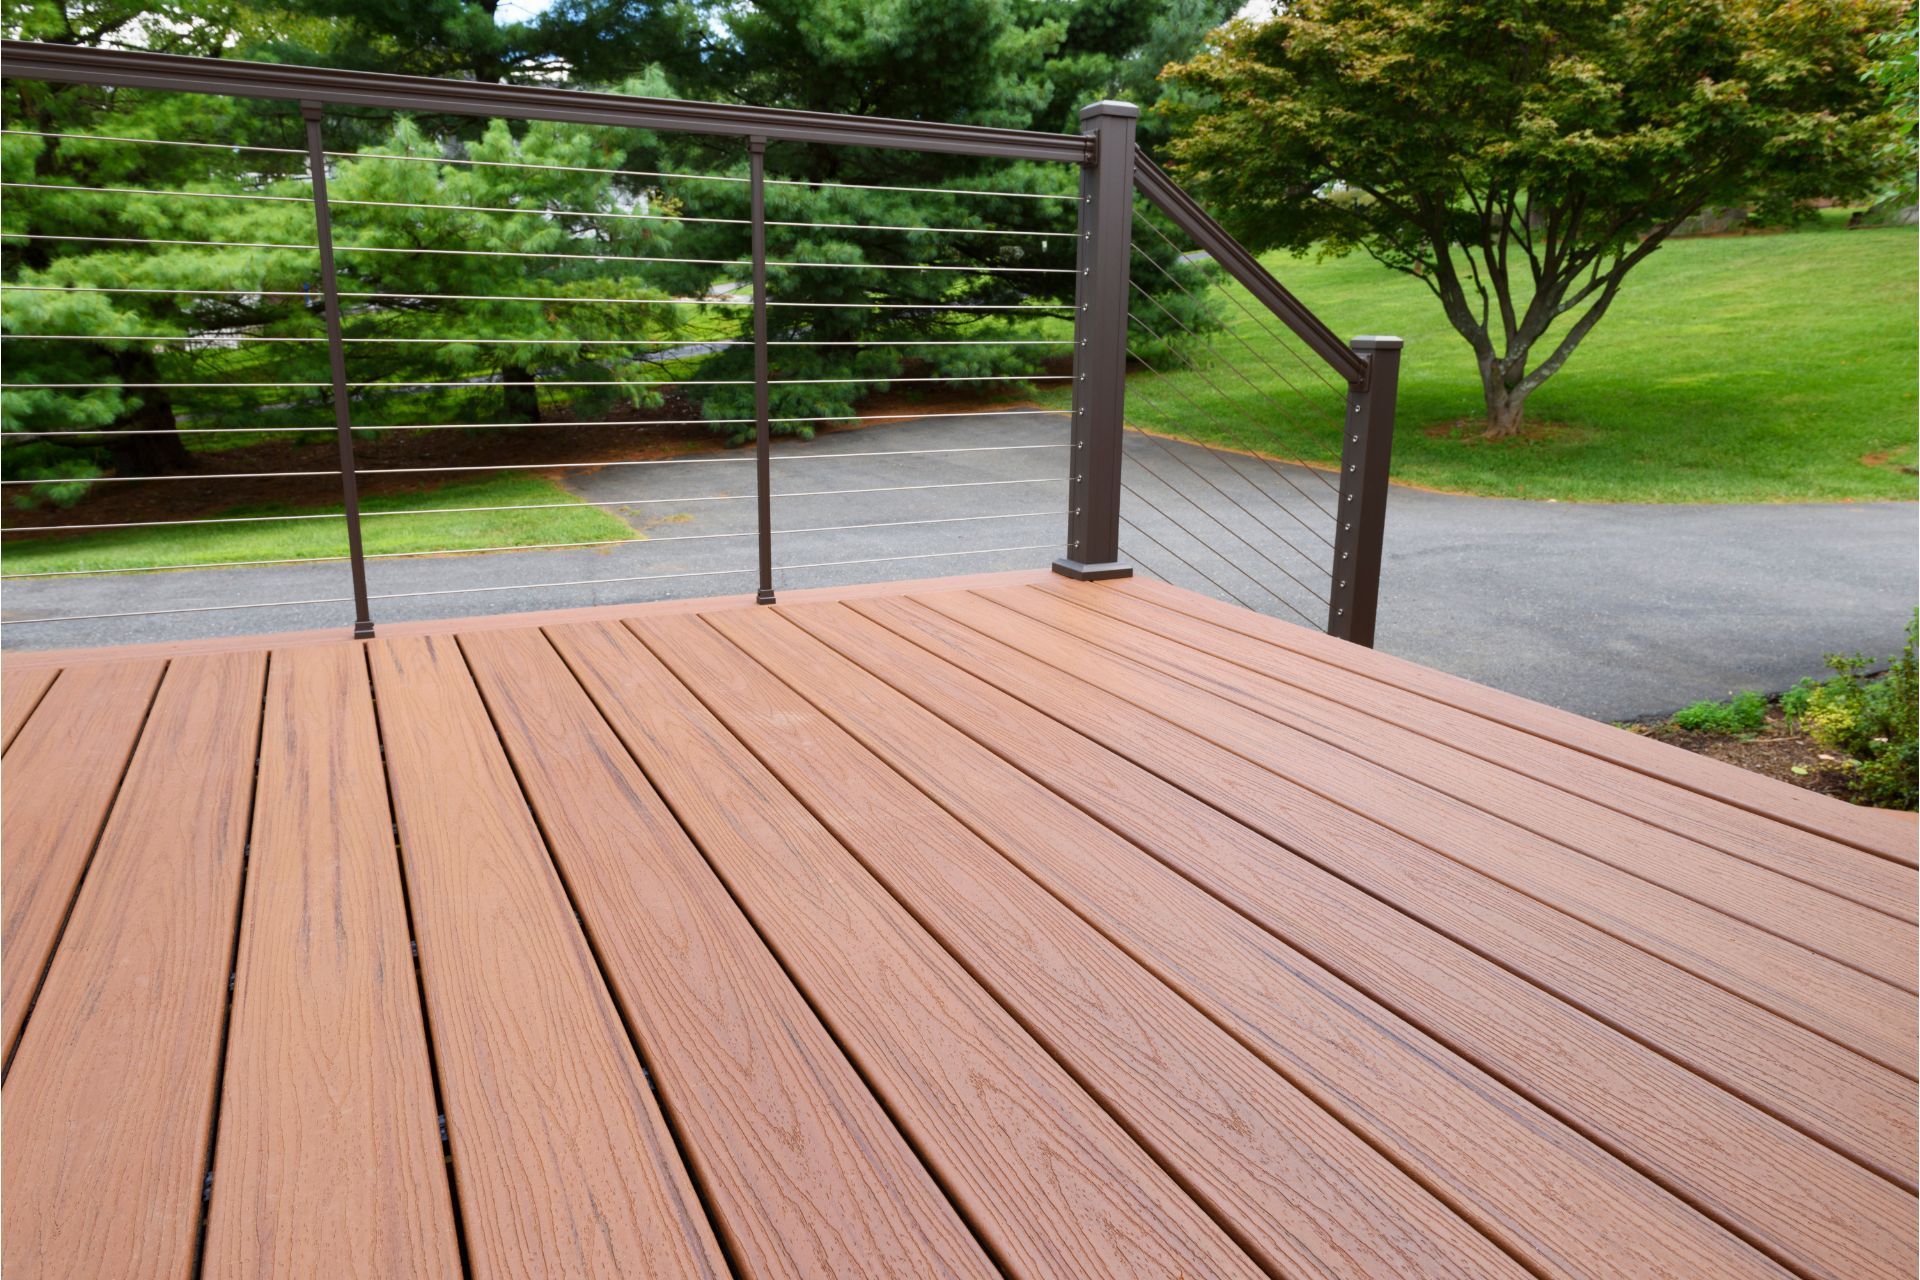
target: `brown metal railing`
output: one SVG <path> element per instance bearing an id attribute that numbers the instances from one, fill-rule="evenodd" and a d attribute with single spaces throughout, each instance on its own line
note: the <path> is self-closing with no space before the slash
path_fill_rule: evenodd
<path id="1" fill-rule="evenodd" d="M 352 597 L 283 604 L 351 603 L 356 637 L 374 632 L 373 601 L 400 595 L 436 595 L 438 591 L 375 594 L 367 586 L 366 561 L 428 552 L 366 553 L 361 534 L 366 519 L 428 513 L 399 510 L 363 512 L 359 500 L 355 434 L 383 428 L 353 421 L 353 392 L 372 386 L 460 387 L 462 382 L 359 383 L 348 379 L 348 344 L 406 340 L 349 337 L 343 330 L 342 303 L 417 296 L 341 289 L 334 261 L 338 253 L 462 253 L 494 256 L 735 265 L 751 270 L 751 299 L 708 299 L 709 305 L 752 307 L 754 484 L 752 493 L 695 496 L 696 501 L 752 500 L 755 505 L 756 599 L 774 601 L 774 569 L 817 566 L 775 564 L 775 535 L 886 526 L 891 522 L 774 529 L 772 499 L 891 491 L 884 488 L 774 491 L 771 439 L 773 425 L 815 420 L 773 415 L 770 393 L 775 386 L 872 379 L 782 379 L 772 375 L 771 348 L 809 344 L 772 337 L 769 309 L 782 306 L 940 309 L 942 303 L 788 302 L 768 297 L 768 267 L 891 269 L 883 265 L 769 260 L 766 228 L 844 225 L 768 219 L 765 188 L 789 183 L 765 175 L 765 148 L 773 140 L 1074 164 L 1081 170 L 1078 198 L 1014 192 L 971 193 L 1075 199 L 1078 214 L 1076 267 L 944 267 L 899 263 L 899 270 L 977 270 L 1074 275 L 1071 391 L 1065 503 L 1066 545 L 1053 567 L 1081 579 L 1125 576 L 1135 569 L 1121 552 L 1122 494 L 1134 491 L 1127 481 L 1124 431 L 1130 330 L 1141 327 L 1159 339 L 1167 321 L 1146 308 L 1155 299 L 1131 277 L 1135 195 L 1141 195 L 1347 387 L 1338 485 L 1327 482 L 1334 506 L 1310 503 L 1331 525 L 1325 534 L 1292 508 L 1284 511 L 1330 549 L 1326 597 L 1307 589 L 1326 604 L 1327 631 L 1369 645 L 1375 625 L 1399 342 L 1376 337 L 1342 342 L 1135 146 L 1136 108 L 1124 103 L 1098 102 L 1082 112 L 1082 134 L 1069 135 L 642 98 L 530 86 L 498 85 L 6 41 L 0 47 L 7 78 L 118 86 L 296 101 L 306 122 L 306 148 L 237 148 L 304 157 L 315 222 L 315 243 L 157 240 L 141 242 L 317 253 L 325 338 L 232 338 L 326 343 L 330 378 L 313 386 L 331 393 L 343 508 L 337 516 L 259 517 L 263 519 L 341 519 L 345 530 Z M 747 183 L 750 194 L 748 218 L 682 219 L 742 224 L 751 248 L 745 260 L 489 251 L 334 244 L 332 226 L 335 205 L 378 205 L 398 208 L 461 209 L 467 206 L 328 199 L 327 160 L 356 156 L 326 149 L 325 111 L 344 106 L 577 123 L 734 136 L 746 145 L 748 175 L 644 174 L 651 178 Z M 1058 236 L 1062 233 L 1011 229 L 901 226 L 870 229 L 944 235 Z M 955 309 L 1056 314 L 1066 308 L 1050 303 L 965 303 Z M 236 522 L 251 516 L 194 521 L 128 521 L 88 525 L 41 525 L 40 530 Z M 630 210 L 559 210 L 582 217 L 669 220 L 683 216 Z M 1203 475 L 1216 492 L 1269 531 L 1277 528 L 1247 505 L 1258 484 L 1237 498 Z M 8 239 L 134 243 L 133 237 L 64 236 L 8 232 Z M 553 297 L 548 302 L 661 305 L 661 299 Z M 302 197 L 189 192 L 143 193 L 288 202 Z M 435 161 L 531 169 L 569 168 L 507 161 Z M 227 148 L 219 144 L 163 139 L 122 139 L 130 143 Z M 8 384 L 47 389 L 141 385 L 117 383 Z M 643 582 L 674 575 L 642 574 L 589 580 L 598 583 Z M 999 374 L 949 379 L 890 378 L 892 382 L 991 381 Z M 208 289 L 169 292 L 259 296 L 268 291 Z M 535 295 L 475 295 L 469 300 L 536 301 Z M 544 384 L 575 386 L 633 385 L 622 379 Z M 10 624 L 123 616 L 101 613 L 83 618 L 8 619 Z M 1302 581 L 1271 556 L 1260 553 L 1281 575 Z M 25 291 L 57 287 L 9 283 L 0 288 Z M 532 209 L 474 208 L 487 213 L 530 213 Z M 606 339 L 617 346 L 646 345 L 645 339 Z M 99 292 L 140 293 L 140 288 L 103 286 Z M 668 499 L 638 498 L 603 505 L 634 505 Z M 185 434 L 250 428 L 182 428 Z M 473 342 L 527 342 L 523 339 L 478 337 Z M 80 338 L 85 335 L 10 335 L 14 337 Z M 1004 480 L 974 482 L 982 485 L 1036 483 Z M 1272 473 L 1297 489 L 1299 483 L 1276 469 Z M 43 185 L 11 181 L 0 185 L 25 188 Z M 694 379 L 686 385 L 719 385 L 719 381 Z M 108 199 L 118 188 L 92 188 Z M 515 589 L 489 585 L 459 591 Z M 484 470 L 476 466 L 416 470 Z M 680 459 L 646 465 L 685 465 Z M 90 435 L 57 430 L 44 435 Z M 154 335 L 117 335 L 131 341 Z M 575 583 L 526 584 L 551 588 Z M 731 570 L 691 575 L 719 577 Z M 707 459 L 721 464 L 748 459 Z"/>

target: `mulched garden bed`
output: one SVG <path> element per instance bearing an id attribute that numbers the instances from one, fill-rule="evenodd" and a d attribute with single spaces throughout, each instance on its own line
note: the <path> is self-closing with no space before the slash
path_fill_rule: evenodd
<path id="1" fill-rule="evenodd" d="M 1777 705 L 1769 705 L 1765 726 L 1751 737 L 1683 730 L 1664 718 L 1621 724 L 1630 731 L 1814 791 L 1851 801 L 1845 767 L 1839 756 L 1814 742 L 1806 733 L 1793 727 Z"/>

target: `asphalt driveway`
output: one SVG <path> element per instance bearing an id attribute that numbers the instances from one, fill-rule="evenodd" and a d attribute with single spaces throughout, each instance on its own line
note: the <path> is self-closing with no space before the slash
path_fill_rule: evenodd
<path id="1" fill-rule="evenodd" d="M 1394 489 L 1389 511 L 1378 643 L 1384 650 L 1581 713 L 1613 719 L 1658 713 L 1742 686 L 1776 691 L 1817 670 L 1827 650 L 1893 651 L 1920 575 L 1915 504 L 1674 507 L 1558 504 L 1470 498 Z M 1031 414 L 959 415 L 779 444 L 775 471 L 776 585 L 780 590 L 1047 565 L 1063 539 L 1066 451 L 1063 419 Z M 754 559 L 751 455 L 740 450 L 673 467 L 614 467 L 568 478 L 570 488 L 630 520 L 646 539 L 616 547 L 380 560 L 368 568 L 376 621 L 447 617 L 751 591 Z M 1323 622 L 1329 489 L 1318 474 L 1130 434 L 1122 545 L 1143 571 L 1295 621 Z M 194 611 L 4 628 L 5 649 L 98 645 L 336 626 L 347 616 L 345 566 L 320 564 L 21 581 L 5 588 L 4 619 L 165 610 Z M 321 602 L 234 610 L 219 606 L 281 601 Z"/>

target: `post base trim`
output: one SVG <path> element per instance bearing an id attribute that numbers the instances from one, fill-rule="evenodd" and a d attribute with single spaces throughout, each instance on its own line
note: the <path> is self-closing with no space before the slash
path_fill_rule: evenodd
<path id="1" fill-rule="evenodd" d="M 762 588 L 757 591 L 755 603 L 761 605 L 771 605 L 776 603 L 775 591 L 770 588 Z"/>
<path id="2" fill-rule="evenodd" d="M 1051 566 L 1054 572 L 1073 579 L 1085 581 L 1125 578 L 1133 575 L 1132 565 L 1120 561 L 1100 562 L 1090 564 L 1065 558 L 1054 560 Z"/>

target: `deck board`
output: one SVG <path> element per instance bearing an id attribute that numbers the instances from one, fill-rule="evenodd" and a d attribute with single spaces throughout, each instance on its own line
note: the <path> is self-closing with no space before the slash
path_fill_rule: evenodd
<path id="1" fill-rule="evenodd" d="M 1725 1221 L 1778 1255 L 1800 1248 L 1795 1265 L 1817 1275 L 1899 1274 L 1887 1266 L 1912 1248 L 1911 1234 L 1897 1228 L 1876 1242 L 1854 1239 L 1848 1228 L 1862 1196 L 1877 1200 L 1889 1215 L 1904 1193 L 1664 1060 L 1454 947 L 1421 943 L 1414 928 L 1331 893 L 1278 879 L 1276 850 L 1264 856 L 1242 839 L 1253 887 L 1231 895 L 1242 914 L 1315 960 L 1323 959 L 1364 994 L 1336 1002 L 1352 1006 L 1370 996 L 1397 1011 L 1475 1065 L 1691 1202 L 1714 1209 Z M 1068 848 L 1088 863 L 1079 893 L 1100 894 L 1122 860 L 1134 858 L 1124 879 L 1162 915 L 1162 965 L 1196 965 L 1200 938 L 1214 934 L 1220 958 L 1261 943 L 1225 905 L 1147 865 L 1121 842 L 1070 829 L 1030 834 L 1009 830 L 1001 839 L 1024 842 L 1036 865 L 1062 866 Z M 1190 815 L 1155 825 L 1152 816 L 1167 800 L 1141 779 L 1123 779 L 1101 792 L 1080 784 L 1072 797 L 1169 865 L 1213 880 L 1233 833 L 1214 828 L 1192 831 Z M 1471 1133 L 1499 1132 L 1497 1117 L 1460 1107 L 1456 1126 Z M 1248 985 L 1223 990 L 1234 1009 L 1285 996 Z M 1032 728 L 1008 736 L 1021 764 L 1044 753 Z M 948 687 L 938 685 L 926 700 L 950 713 L 958 701 Z M 1392 1094 L 1384 1090 L 1367 1104 L 1375 1114 L 1391 1114 Z M 885 670 L 905 673 L 912 663 L 890 654 Z M 1129 904 L 1143 937 L 1150 917 Z M 996 654 L 994 669 L 1006 670 L 1014 660 Z M 1095 691 L 1070 691 L 1069 700 L 1086 701 Z M 1072 755 L 1084 777 L 1086 747 Z M 1337 1076 L 1350 1084 L 1362 1078 L 1350 1068 Z M 1645 1229 L 1649 1211 L 1642 1209 L 1633 1229 Z M 940 754 L 951 759 L 960 749 L 949 743 Z M 785 652 L 768 643 L 755 652 Z M 1411 1068 L 1397 1078 L 1418 1079 Z"/>
<path id="2" fill-rule="evenodd" d="M 0 752 L 4 752 L 24 726 L 59 672 L 58 667 L 39 667 L 19 671 L 7 670 L 0 679 Z"/>
<path id="3" fill-rule="evenodd" d="M 612 626 L 556 629 L 553 637 L 606 715 L 851 1056 L 864 1063 L 870 1082 L 1002 1263 L 1017 1276 L 1255 1276 L 1253 1265 L 1079 1087 L 741 746 L 633 635 Z M 872 974 L 884 980 L 850 983 L 849 974 Z"/>
<path id="4" fill-rule="evenodd" d="M 275 651 L 268 678 L 245 901 L 238 954 L 203 1276 L 216 1277 L 307 1274 L 371 1280 L 385 1276 L 447 1277 L 460 1274 L 459 1253 L 365 657 L 350 646 Z"/>
<path id="5" fill-rule="evenodd" d="M 803 803 L 825 817 L 847 848 L 1229 1230 L 1253 1258 L 1282 1275 L 1309 1272 L 1323 1257 L 1343 1257 L 1380 1277 L 1517 1276 L 1526 1274 L 1350 1131 L 1048 895 L 935 801 L 952 802 L 950 790 L 990 786 L 960 750 L 950 750 L 939 786 L 922 793 L 891 768 L 892 752 L 874 755 L 780 679 L 842 708 L 861 706 L 912 735 L 916 727 L 903 706 L 888 707 L 841 666 L 765 615 L 728 614 L 713 620 L 723 634 L 741 628 L 744 653 L 692 618 L 634 627 L 639 635 Z M 998 792 L 1011 811 L 1025 814 L 1024 796 Z M 858 806 L 837 805 L 837 796 L 862 795 Z M 746 653 L 764 655 L 764 671 Z M 1340 1169 L 1338 1181 L 1316 1171 Z"/>
<path id="6" fill-rule="evenodd" d="M 24 1022 L 128 764 L 165 666 L 148 661 L 73 671 L 45 694 L 46 715 L 21 732 L 0 773 L 0 900 L 4 901 L 4 929 L 0 933 L 0 988 L 5 1054 L 14 1052 Z"/>
<path id="7" fill-rule="evenodd" d="M 243 869 L 267 657 L 254 653 L 178 661 L 170 666 L 5 1083 L 4 1179 L 7 1192 L 4 1269 L 7 1276 L 186 1276 L 194 1264 Z"/>
<path id="8" fill-rule="evenodd" d="M 1740 1096 L 1841 1148 L 1911 1190 L 1916 1124 L 1912 1082 L 1295 786 L 1187 732 L 923 609 L 878 603 L 849 609 L 782 611 L 991 749 L 1083 808 L 1107 814 L 1110 823 L 1204 888 L 1287 936 L 1298 936 L 1293 918 L 1325 940 L 1318 955 L 1338 972 L 1372 965 L 1374 956 L 1407 974 L 1434 972 L 1470 989 L 1481 982 L 1501 1006 L 1528 1007 L 1529 993 L 1513 988 L 1501 968 L 1572 1006 L 1533 1015 L 1568 1019 L 1574 1035 L 1582 1034 L 1581 1014 L 1628 1033 Z M 1459 946 L 1438 946 L 1430 933 Z"/>
<path id="9" fill-rule="evenodd" d="M 1652 827 L 1910 923 L 1915 919 L 1914 876 L 1898 865 L 1837 842 L 1721 805 L 1705 804 L 1680 789 L 1475 715 L 1131 595 L 1062 590 L 1079 584 L 1063 583 L 1044 592 L 1259 673 L 1413 731 L 1514 774 L 1588 800 L 1645 827 Z M 1723 858 L 1704 858 L 1670 842 L 1695 864 L 1743 872 Z M 1912 989 L 1913 948 L 1905 947 L 1903 980 Z"/>
<path id="10" fill-rule="evenodd" d="M 1135 594 L 1284 648 L 1291 649 L 1421 695 L 1441 705 L 1457 707 L 1632 771 L 1654 785 L 1681 788 L 1730 808 L 1853 846 L 1908 867 L 1920 865 L 1914 815 L 1860 808 L 1819 793 L 1783 785 L 1707 756 L 1666 751 L 1663 744 L 1597 722 L 1373 650 L 1339 643 L 1319 633 L 1140 577 L 1115 584 L 1116 593 Z M 1789 839 L 1766 822 L 1747 823 L 1711 804 L 1686 806 L 1696 822 L 1732 822 L 1747 833 L 1774 841 Z"/>
<path id="11" fill-rule="evenodd" d="M 7 1275 L 1174 1276 L 1915 1277 L 1915 903 L 1912 819 L 1865 812 L 1161 584 L 1023 574 L 795 593 L 770 610 L 733 598 L 386 627 L 369 643 L 318 633 L 10 659 L 3 694 L 6 1031 L 19 1043 L 4 1080 Z"/>
<path id="12" fill-rule="evenodd" d="M 1920 962 L 1904 921 L 1708 847 L 1472 755 L 1458 734 L 1447 744 L 1374 716 L 1360 699 L 1337 700 L 1320 692 L 1310 676 L 1284 681 L 1285 659 L 1262 670 L 1222 663 L 1207 637 L 1169 638 L 1136 626 L 1116 627 L 1108 616 L 1029 590 L 980 594 L 1072 636 L 1171 676 L 1331 745 L 1386 765 L 1394 772 L 1543 838 L 1881 980 L 1911 994 L 1920 989 Z"/>
<path id="13" fill-rule="evenodd" d="M 1915 1004 L 1906 993 L 1610 866 L 1564 854 L 1565 846 L 1501 821 L 1470 805 L 1414 782 L 1382 764 L 1338 748 L 1132 660 L 1113 655 L 979 596 L 949 592 L 924 598 L 931 607 L 1058 668 L 1071 668 L 1091 683 L 1127 688 L 1129 700 L 1222 746 L 1463 862 L 1629 941 L 1906 1075 L 1917 1071 Z"/>
<path id="14" fill-rule="evenodd" d="M 613 987 L 637 1032 L 735 1258 L 757 1277 L 984 1277 L 996 1274 L 990 1262 L 738 908 L 546 639 L 535 630 L 463 634 L 460 641 L 563 873 L 572 885 Z"/>
<path id="15" fill-rule="evenodd" d="M 374 641 L 369 651 L 428 1009 L 444 1094 L 448 1140 L 458 1175 L 465 1237 L 474 1268 L 484 1275 L 721 1275 L 728 1271 L 694 1189 L 455 642 L 443 636 Z"/>

